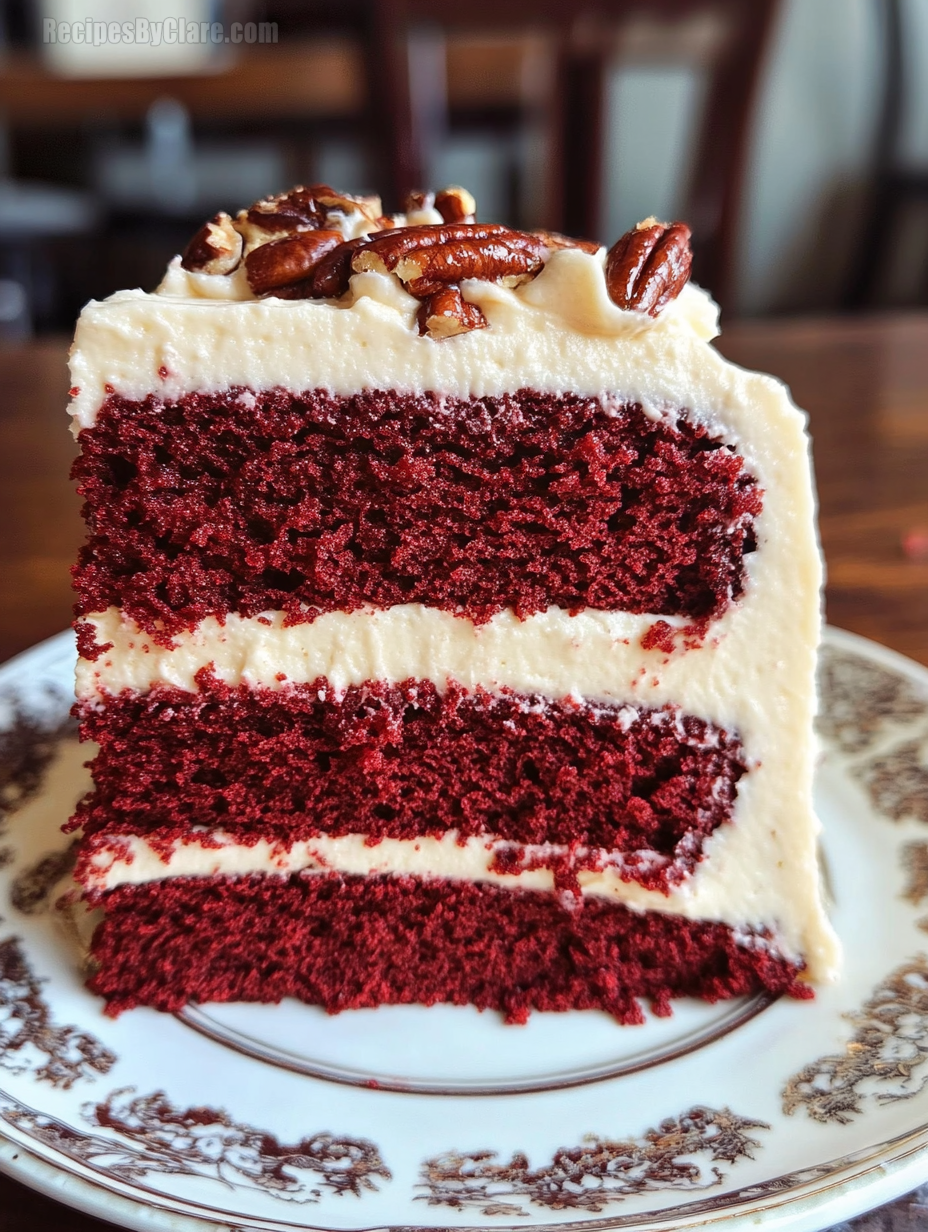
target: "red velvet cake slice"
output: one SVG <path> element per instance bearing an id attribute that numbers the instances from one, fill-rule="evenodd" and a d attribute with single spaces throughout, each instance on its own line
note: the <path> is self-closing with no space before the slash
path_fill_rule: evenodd
<path id="1" fill-rule="evenodd" d="M 406 216 L 383 218 L 379 202 L 314 185 L 206 223 L 153 295 L 128 290 L 83 310 L 72 353 L 72 403 L 88 537 L 77 566 L 78 708 L 84 738 L 97 742 L 93 788 L 70 823 L 82 833 L 77 880 L 101 920 L 93 934 L 91 985 L 113 1013 L 141 1004 L 173 1011 L 189 1001 L 301 999 L 333 1010 L 393 1003 L 471 1003 L 522 1022 L 531 1010 L 595 1009 L 640 1022 L 642 999 L 663 1014 L 677 995 L 719 999 L 761 990 L 803 996 L 837 969 L 837 945 L 820 903 L 811 787 L 820 572 L 805 421 L 777 381 L 730 366 L 711 346 L 716 310 L 689 282 L 688 229 L 646 221 L 606 252 L 586 243 L 477 223 L 464 190 L 411 199 Z"/>

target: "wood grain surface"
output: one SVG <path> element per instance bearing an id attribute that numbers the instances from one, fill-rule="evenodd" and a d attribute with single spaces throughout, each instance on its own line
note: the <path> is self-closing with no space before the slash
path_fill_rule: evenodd
<path id="1" fill-rule="evenodd" d="M 822 539 L 828 568 L 826 607 L 829 622 L 877 640 L 928 665 L 928 318 L 927 314 L 851 320 L 832 319 L 746 323 L 731 326 L 719 341 L 720 350 L 738 363 L 775 373 L 790 384 L 796 401 L 809 412 L 820 498 Z M 67 430 L 67 343 L 58 339 L 0 351 L 0 601 L 0 661 L 65 628 L 70 618 L 69 569 L 81 538 L 79 504 L 66 475 L 75 449 Z M 93 1232 L 109 1225 L 63 1207 L 0 1175 L 0 1232 Z M 896 1203 L 896 1212 L 905 1221 L 905 1207 Z"/>
<path id="2" fill-rule="evenodd" d="M 724 354 L 740 364 L 774 373 L 790 385 L 795 401 L 809 412 L 820 506 L 820 528 L 827 568 L 826 615 L 829 623 L 862 634 L 928 665 L 928 314 L 886 317 L 745 323 L 726 330 L 718 344 Z"/>

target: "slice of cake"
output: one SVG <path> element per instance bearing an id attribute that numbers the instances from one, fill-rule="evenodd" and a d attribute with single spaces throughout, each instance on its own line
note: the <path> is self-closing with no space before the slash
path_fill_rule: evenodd
<path id="1" fill-rule="evenodd" d="M 760 990 L 802 997 L 836 970 L 837 946 L 820 901 L 811 793 L 820 569 L 805 422 L 778 382 L 731 366 L 710 346 L 717 315 L 707 296 L 689 284 L 688 228 L 647 220 L 606 252 L 592 244 L 478 223 L 464 190 L 412 197 L 406 216 L 383 218 L 380 203 L 315 185 L 209 221 L 153 294 L 130 290 L 84 308 L 72 353 L 72 401 L 88 539 L 77 566 L 78 710 L 84 738 L 97 742 L 93 789 L 70 824 L 82 832 L 77 875 L 87 902 L 104 913 L 93 939 L 91 985 L 113 1013 L 141 1004 L 172 1011 L 189 1001 L 298 999 L 334 1010 L 391 1003 L 475 1003 L 522 1022 L 531 1010 L 604 1009 L 623 1023 L 642 1020 L 641 999 L 665 1014 L 672 996 L 729 997 Z"/>

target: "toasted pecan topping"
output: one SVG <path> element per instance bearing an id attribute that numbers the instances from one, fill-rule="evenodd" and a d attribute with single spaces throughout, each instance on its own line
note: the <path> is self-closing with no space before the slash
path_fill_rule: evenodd
<path id="1" fill-rule="evenodd" d="M 423 224 L 398 228 L 390 233 L 371 237 L 362 262 L 355 264 L 355 271 L 370 270 L 377 272 L 397 272 L 397 266 L 407 255 L 457 240 L 473 242 L 523 235 L 502 224 L 473 224 L 441 225 Z"/>
<path id="2" fill-rule="evenodd" d="M 497 224 L 458 224 L 454 225 L 409 227 L 373 237 L 352 259 L 352 267 L 356 272 L 369 271 L 395 273 L 414 295 L 429 295 L 438 287 L 469 278 L 500 282 L 510 286 L 534 277 L 544 264 L 545 245 L 537 237 Z"/>
<path id="3" fill-rule="evenodd" d="M 382 207 L 378 196 L 358 196 L 338 192 L 327 185 L 318 184 L 307 187 L 300 186 L 257 202 L 243 213 L 247 222 L 263 230 L 273 232 L 287 232 L 310 228 L 315 229 L 322 227 L 329 213 L 349 214 L 359 212 L 373 223 L 381 216 Z"/>
<path id="4" fill-rule="evenodd" d="M 414 213 L 433 208 L 435 203 L 435 193 L 417 190 L 411 190 L 405 195 L 403 205 L 404 213 L 409 214 Z"/>
<path id="5" fill-rule="evenodd" d="M 231 273 L 243 262 L 250 287 L 256 295 L 273 294 L 282 298 L 337 298 L 347 292 L 352 273 L 371 272 L 396 275 L 411 295 L 423 301 L 418 316 L 420 333 L 439 340 L 488 325 L 480 308 L 464 300 L 458 284 L 465 279 L 475 279 L 512 287 L 535 277 L 553 252 L 568 248 L 596 254 L 599 244 L 545 230 L 523 232 L 498 224 L 476 224 L 474 199 L 466 189 L 451 186 L 436 194 L 420 191 L 408 192 L 404 204 L 408 215 L 435 209 L 444 223 L 396 226 L 403 218 L 383 216 L 380 197 L 345 194 L 319 183 L 262 199 L 233 219 L 221 212 L 203 226 L 189 243 L 181 261 L 185 268 L 215 274 Z M 605 275 L 608 294 L 618 306 L 654 315 L 681 291 L 688 278 L 692 259 L 689 227 L 679 222 L 665 225 L 650 217 L 624 236 L 606 253 Z M 366 234 L 344 241 L 342 217 L 362 215 L 352 229 Z"/>
<path id="6" fill-rule="evenodd" d="M 327 186 L 298 186 L 286 192 L 255 202 L 245 213 L 248 222 L 266 231 L 277 232 L 293 231 L 302 228 L 318 228 L 322 226 L 327 210 L 317 197 L 317 189 L 327 189 Z"/>
<path id="7" fill-rule="evenodd" d="M 312 277 L 310 291 L 312 298 L 336 298 L 347 292 L 352 271 L 352 258 L 359 248 L 368 244 L 370 240 L 366 236 L 343 242 L 323 257 L 316 268 Z"/>
<path id="8" fill-rule="evenodd" d="M 340 193 L 324 185 L 316 185 L 311 190 L 319 202 L 327 211 L 345 213 L 359 212 L 373 222 L 382 217 L 382 199 L 376 195 L 357 195 Z"/>
<path id="9" fill-rule="evenodd" d="M 678 295 L 689 278 L 692 261 L 690 242 L 691 229 L 683 222 L 667 224 L 649 218 L 621 237 L 608 252 L 605 267 L 606 285 L 610 297 L 620 308 L 636 310 L 654 316 L 668 303 Z"/>
<path id="10" fill-rule="evenodd" d="M 420 334 L 439 340 L 486 327 L 488 323 L 484 314 L 478 306 L 464 300 L 459 287 L 451 285 L 442 287 L 425 299 L 418 312 L 417 319 Z"/>
<path id="11" fill-rule="evenodd" d="M 446 224 L 465 223 L 474 223 L 476 215 L 476 203 L 474 198 L 468 190 L 458 186 L 449 186 L 436 194 L 434 200 L 434 206 Z"/>
<path id="12" fill-rule="evenodd" d="M 189 242 L 182 256 L 182 267 L 188 270 L 210 274 L 227 274 L 237 268 L 241 258 L 243 243 L 241 235 L 237 232 L 229 215 L 221 211 L 202 226 Z"/>
<path id="13" fill-rule="evenodd" d="M 251 288 L 257 296 L 305 280 L 315 271 L 323 257 L 343 242 L 341 232 L 323 230 L 301 231 L 273 240 L 250 251 L 245 259 L 246 275 Z"/>

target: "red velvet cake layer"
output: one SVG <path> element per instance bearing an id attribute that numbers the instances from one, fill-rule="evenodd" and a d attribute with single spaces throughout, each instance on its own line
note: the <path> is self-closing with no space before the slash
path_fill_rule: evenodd
<path id="1" fill-rule="evenodd" d="M 725 925 L 654 913 L 637 913 L 605 899 L 561 900 L 553 894 L 458 882 L 397 877 L 359 878 L 322 874 L 286 878 L 188 879 L 116 889 L 105 898 L 106 917 L 95 933 L 91 950 L 100 968 L 89 981 L 90 990 L 106 997 L 111 1015 L 142 1004 L 171 1012 L 192 1001 L 276 1001 L 289 996 L 332 1011 L 389 1004 L 447 1002 L 503 1011 L 509 1022 L 524 1022 L 532 1010 L 602 1009 L 624 1024 L 643 1021 L 637 997 L 649 999 L 658 1014 L 669 1014 L 671 997 L 691 995 L 713 1001 L 763 990 L 808 998 L 813 992 L 797 979 L 799 967 L 771 954 L 762 936 L 743 946 Z"/>
<path id="2" fill-rule="evenodd" d="M 317 835 L 369 834 L 373 840 L 443 834 L 454 828 L 463 838 L 487 832 L 517 844 L 558 843 L 660 855 L 631 865 L 622 875 L 661 890 L 683 879 L 698 861 L 705 837 L 731 816 L 739 779 L 746 769 L 739 739 L 705 721 L 673 711 L 582 704 L 508 693 L 470 692 L 452 683 L 443 694 L 429 681 L 369 682 L 337 696 L 324 679 L 279 690 L 226 686 L 202 670 L 197 694 L 159 685 L 147 694 L 122 693 L 99 710 L 83 708 L 82 734 L 101 746 L 92 768 L 96 790 L 81 803 L 71 826 L 82 825 L 85 835 L 144 833 L 162 843 L 187 835 L 192 826 L 221 828 L 247 844 L 263 836 L 288 842 Z"/>
<path id="3" fill-rule="evenodd" d="M 374 390 L 339 399 L 320 390 L 302 395 L 234 390 L 221 396 L 189 395 L 177 404 L 107 398 L 94 427 L 80 433 L 82 454 L 75 464 L 90 534 L 75 571 L 79 615 L 120 606 L 151 635 L 163 641 L 209 615 L 285 610 L 295 622 L 314 618 L 316 613 L 417 602 L 484 621 L 504 608 L 526 615 L 554 605 L 573 612 L 586 607 L 706 619 L 718 616 L 744 590 L 743 554 L 754 549 L 752 524 L 761 507 L 761 491 L 739 455 L 683 414 L 654 421 L 637 406 L 604 406 L 599 399 L 531 392 L 465 401 Z"/>

